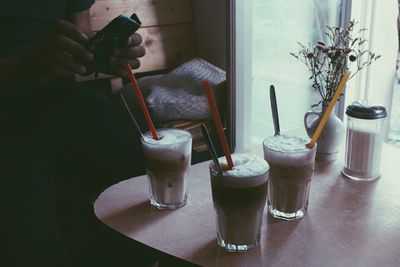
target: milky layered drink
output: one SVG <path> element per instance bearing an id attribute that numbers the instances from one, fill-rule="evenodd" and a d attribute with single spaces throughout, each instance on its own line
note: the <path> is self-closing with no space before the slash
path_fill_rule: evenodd
<path id="1" fill-rule="evenodd" d="M 234 167 L 229 171 L 227 165 L 225 158 L 220 158 L 219 160 L 224 170 L 223 175 L 219 174 L 213 163 L 210 164 L 210 171 L 213 201 L 216 214 L 217 226 L 217 236 L 218 244 L 229 251 L 246 251 L 258 245 L 259 244 L 263 214 L 267 192 L 268 165 L 265 160 L 254 155 L 246 154 L 233 154 Z"/>
<path id="2" fill-rule="evenodd" d="M 187 180 L 186 182 L 187 171 L 191 163 L 192 137 L 189 132 L 178 129 L 157 129 L 159 140 L 153 139 L 150 132 L 144 134 L 142 141 L 145 158 L 145 165 L 149 181 L 150 199 L 151 204 L 159 208 L 167 208 L 171 209 L 180 207 L 185 205 L 187 200 Z"/>
<path id="3" fill-rule="evenodd" d="M 307 148 L 305 144 L 309 143 L 309 139 L 294 136 L 282 135 L 276 135 L 264 140 L 263 144 L 264 152 L 264 157 L 270 166 L 268 185 L 268 208 L 271 215 L 277 218 L 288 220 L 302 218 L 307 210 L 310 186 L 311 178 L 313 173 L 315 160 L 316 145 L 311 149 Z"/>

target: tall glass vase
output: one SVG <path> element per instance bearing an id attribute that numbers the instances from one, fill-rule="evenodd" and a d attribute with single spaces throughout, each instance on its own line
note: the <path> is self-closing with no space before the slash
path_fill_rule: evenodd
<path id="1" fill-rule="evenodd" d="M 342 143 L 344 139 L 345 132 L 345 128 L 343 123 L 332 111 L 322 131 L 317 140 L 318 148 L 317 146 L 316 159 L 317 161 L 328 162 L 336 160 L 338 156 Z M 330 102 L 328 101 L 322 101 L 322 111 L 309 111 L 305 113 L 304 119 L 304 123 L 307 134 L 311 138 L 316 130 L 317 127 Z"/>

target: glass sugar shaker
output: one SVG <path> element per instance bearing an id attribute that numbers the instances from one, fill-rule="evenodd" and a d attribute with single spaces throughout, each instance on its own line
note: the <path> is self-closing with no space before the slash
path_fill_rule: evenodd
<path id="1" fill-rule="evenodd" d="M 386 108 L 382 106 L 369 106 L 359 102 L 355 102 L 347 107 L 346 112 L 348 118 L 347 122 L 346 137 L 345 164 L 342 172 L 346 177 L 357 180 L 373 180 L 380 177 L 380 165 L 382 145 L 384 136 L 383 129 L 385 119 L 387 116 Z"/>

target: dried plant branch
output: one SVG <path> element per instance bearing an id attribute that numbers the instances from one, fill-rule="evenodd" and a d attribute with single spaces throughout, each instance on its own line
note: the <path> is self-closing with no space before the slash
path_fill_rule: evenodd
<path id="1" fill-rule="evenodd" d="M 335 93 L 341 78 L 344 73 L 352 64 L 356 64 L 357 70 L 351 75 L 350 79 L 355 76 L 358 72 L 367 67 L 374 61 L 378 60 L 381 56 L 366 50 L 362 46 L 368 41 L 360 35 L 368 29 L 359 29 L 356 33 L 355 39 L 352 35 L 356 23 L 351 20 L 346 28 L 327 26 L 325 34 L 328 38 L 327 43 L 319 41 L 315 44 L 306 46 L 299 42 L 300 50 L 296 53 L 290 52 L 291 55 L 301 62 L 306 65 L 311 74 L 310 79 L 312 82 L 312 87 L 320 94 L 322 101 L 330 101 Z"/>

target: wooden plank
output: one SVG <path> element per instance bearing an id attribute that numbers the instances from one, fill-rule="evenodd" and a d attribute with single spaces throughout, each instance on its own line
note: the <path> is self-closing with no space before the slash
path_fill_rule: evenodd
<path id="1" fill-rule="evenodd" d="M 111 20 L 118 15 L 123 13 L 130 16 L 133 12 L 137 14 L 142 23 L 142 27 L 156 26 L 183 23 L 193 23 L 192 8 L 192 4 L 191 0 L 97 0 L 91 9 L 91 16 L 92 28 L 94 31 L 98 31 L 103 27 Z"/>
<path id="2" fill-rule="evenodd" d="M 180 25 L 172 25 L 157 27 L 141 28 L 138 32 L 142 35 L 143 41 L 142 45 L 146 48 L 146 55 L 140 59 L 141 61 L 141 65 L 139 69 L 134 72 L 144 72 L 167 69 L 171 69 L 188 60 L 196 56 L 196 48 L 194 30 L 191 24 L 182 24 Z M 88 76 L 77 76 L 77 81 L 82 81 L 94 79 L 94 75 Z M 99 78 L 105 78 L 110 77 L 109 75 L 100 75 Z"/>
<path id="3" fill-rule="evenodd" d="M 137 70 L 140 72 L 145 72 L 173 68 L 193 57 L 197 54 L 195 39 L 194 30 L 191 24 L 187 25 L 183 24 L 181 25 L 173 25 L 160 27 L 142 28 L 137 31 L 143 36 L 143 45 L 146 50 L 146 55 L 141 60 L 141 67 Z"/>

